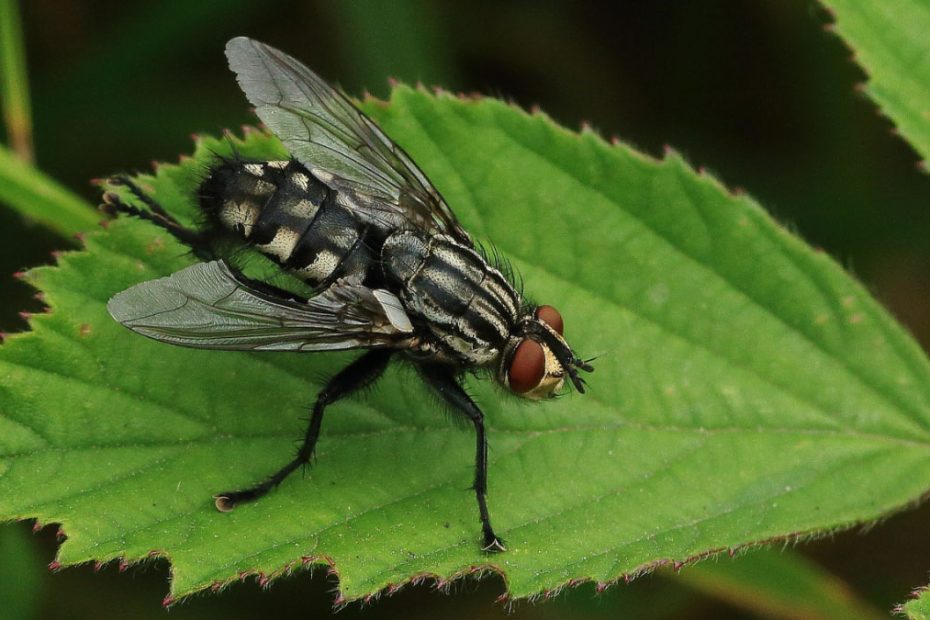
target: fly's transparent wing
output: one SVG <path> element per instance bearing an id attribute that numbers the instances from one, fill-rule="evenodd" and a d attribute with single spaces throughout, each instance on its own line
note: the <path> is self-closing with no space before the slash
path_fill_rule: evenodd
<path id="1" fill-rule="evenodd" d="M 341 280 L 306 302 L 276 298 L 253 289 L 238 279 L 223 261 L 199 263 L 161 279 L 144 282 L 118 294 L 109 301 L 107 308 L 112 317 L 133 331 L 157 340 L 179 345 L 205 349 L 310 351 L 360 348 L 409 347 L 413 329 L 400 301 L 388 291 L 370 289 L 354 282 Z"/>
<path id="2" fill-rule="evenodd" d="M 412 160 L 344 96 L 332 88 L 308 68 L 290 56 L 264 44 L 245 37 L 237 37 L 227 42 L 226 55 L 242 89 L 259 117 L 277 136 L 292 154 L 319 179 L 339 192 L 340 198 L 375 224 L 390 228 L 414 226 L 426 231 L 449 234 L 471 246 L 471 241 L 442 197 Z"/>

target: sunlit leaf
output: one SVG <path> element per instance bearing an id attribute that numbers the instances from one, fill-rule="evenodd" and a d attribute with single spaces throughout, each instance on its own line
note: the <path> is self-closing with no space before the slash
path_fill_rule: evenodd
<path id="1" fill-rule="evenodd" d="M 449 421 L 409 368 L 393 368 L 368 396 L 338 403 L 327 413 L 316 464 L 304 477 L 295 474 L 270 496 L 225 515 L 214 510 L 211 494 L 257 481 L 290 457 L 323 374 L 336 372 L 352 355 L 213 352 L 176 348 L 134 335 L 109 319 L 104 306 L 111 295 L 137 282 L 165 275 L 193 261 L 182 246 L 145 222 L 122 219 L 86 239 L 86 251 L 64 254 L 58 267 L 33 270 L 28 279 L 44 292 L 52 312 L 32 318 L 33 332 L 9 339 L 0 352 L 0 516 L 63 523 L 62 564 L 164 556 L 172 562 L 172 596 L 181 596 L 253 573 L 268 576 L 322 562 L 337 574 L 342 598 L 359 598 L 428 574 L 442 579 L 486 569 L 501 572 L 511 597 L 531 597 L 575 580 L 610 581 L 750 543 L 829 531 L 876 518 L 916 500 L 930 485 L 930 368 L 918 347 L 872 298 L 832 260 L 778 226 L 749 196 L 730 194 L 712 178 L 698 174 L 673 152 L 658 162 L 589 133 L 575 134 L 495 100 L 463 100 L 399 87 L 388 104 L 369 100 L 364 106 L 428 173 L 470 232 L 495 244 L 523 274 L 528 295 L 562 310 L 570 343 L 585 357 L 597 356 L 589 392 L 539 404 L 519 402 L 483 380 L 469 379 L 469 389 L 487 413 L 490 431 L 490 508 L 510 551 L 489 557 L 480 551 L 480 530 L 471 490 L 473 437 Z M 194 190 L 214 152 L 230 152 L 229 142 L 204 139 L 194 157 L 141 182 L 185 222 L 195 220 Z M 281 157 L 279 144 L 252 133 L 235 148 L 246 157 Z"/>

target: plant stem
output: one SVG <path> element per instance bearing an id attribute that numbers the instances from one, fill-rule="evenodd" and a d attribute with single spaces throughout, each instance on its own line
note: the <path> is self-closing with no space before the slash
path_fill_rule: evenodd
<path id="1" fill-rule="evenodd" d="M 0 147 L 0 200 L 18 212 L 43 224 L 65 236 L 69 236 L 81 231 L 93 228 L 101 218 L 96 214 L 91 205 L 4 147 Z"/>
<path id="2" fill-rule="evenodd" d="M 27 162 L 33 162 L 32 127 L 27 73 L 18 0 L 0 0 L 0 73 L 3 111 L 10 145 L 18 157 Z"/>

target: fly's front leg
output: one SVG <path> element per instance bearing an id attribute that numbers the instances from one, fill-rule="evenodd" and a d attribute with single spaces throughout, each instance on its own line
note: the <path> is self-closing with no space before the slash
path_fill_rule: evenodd
<path id="1" fill-rule="evenodd" d="M 483 551 L 496 552 L 506 551 L 503 541 L 494 532 L 491 524 L 486 500 L 487 490 L 487 454 L 488 450 L 483 413 L 458 383 L 451 368 L 438 365 L 422 365 L 419 370 L 428 384 L 457 412 L 466 415 L 473 423 L 476 433 L 476 451 L 474 489 L 476 495 L 483 532 Z"/>
<path id="2" fill-rule="evenodd" d="M 231 511 L 236 505 L 260 498 L 283 481 L 287 476 L 300 467 L 309 463 L 313 455 L 320 432 L 324 411 L 326 406 L 371 384 L 379 378 L 388 364 L 392 350 L 370 350 L 331 378 L 319 394 L 313 408 L 311 419 L 302 444 L 295 458 L 260 484 L 243 490 L 219 493 L 215 497 L 216 508 L 222 512 Z"/>

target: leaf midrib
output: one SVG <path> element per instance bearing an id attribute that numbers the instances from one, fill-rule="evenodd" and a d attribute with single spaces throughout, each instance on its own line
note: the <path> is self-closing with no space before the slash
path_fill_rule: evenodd
<path id="1" fill-rule="evenodd" d="M 491 429 L 490 438 L 500 435 L 533 438 L 550 435 L 593 432 L 598 431 L 608 432 L 625 430 L 686 435 L 693 434 L 710 437 L 729 434 L 755 436 L 777 435 L 804 438 L 821 438 L 859 440 L 904 448 L 930 449 L 930 442 L 848 430 L 838 431 L 822 429 L 800 429 L 792 427 L 763 427 L 759 428 L 727 427 L 695 427 L 621 422 L 616 424 L 565 425 L 543 429 L 525 430 L 501 429 Z M 65 447 L 54 446 L 23 452 L 13 452 L 0 455 L 0 460 L 49 454 L 67 454 L 86 451 L 133 449 L 170 449 L 178 447 L 204 446 L 216 443 L 227 445 L 238 440 L 243 442 L 271 440 L 280 441 L 293 439 L 292 434 L 283 432 L 273 433 L 249 433 L 244 435 L 225 433 L 193 438 L 180 439 L 176 441 L 131 442 L 110 444 L 98 443 Z M 451 433 L 468 434 L 470 429 L 461 429 L 451 425 L 443 427 L 425 427 L 408 425 L 374 430 L 356 431 L 332 430 L 324 433 L 325 438 L 348 441 L 364 438 L 408 433 L 437 434 Z"/>

